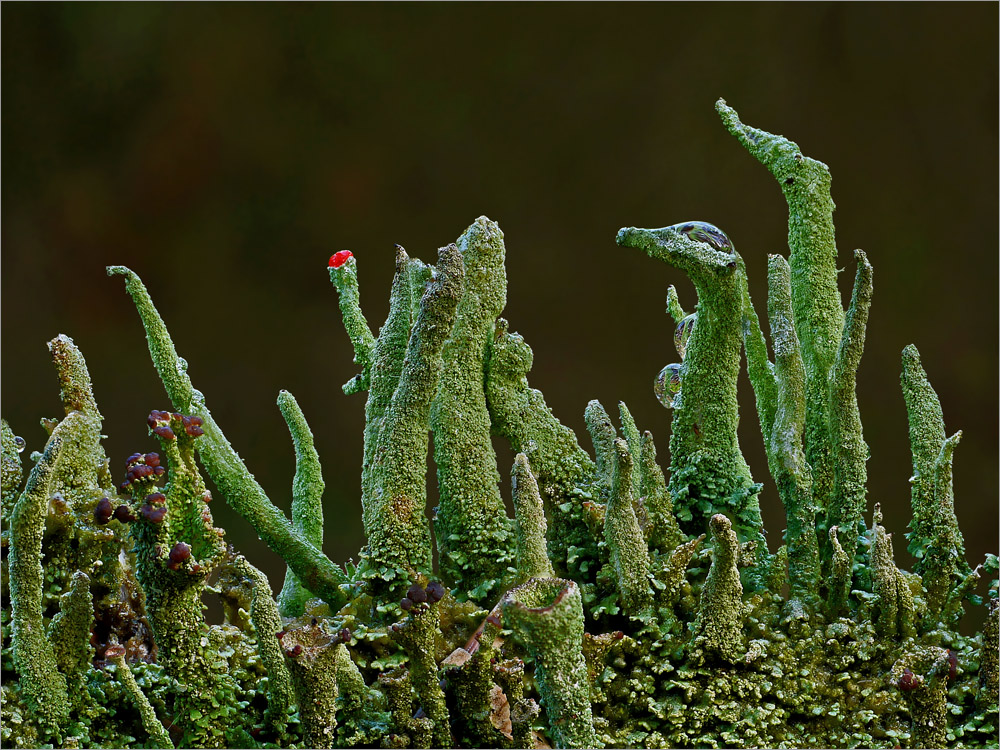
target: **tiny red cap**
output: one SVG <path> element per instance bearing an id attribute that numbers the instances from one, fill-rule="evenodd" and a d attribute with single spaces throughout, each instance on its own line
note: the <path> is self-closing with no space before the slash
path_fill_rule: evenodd
<path id="1" fill-rule="evenodd" d="M 330 257 L 327 267 L 338 268 L 344 264 L 349 258 L 353 257 L 353 253 L 347 249 L 336 253 Z"/>

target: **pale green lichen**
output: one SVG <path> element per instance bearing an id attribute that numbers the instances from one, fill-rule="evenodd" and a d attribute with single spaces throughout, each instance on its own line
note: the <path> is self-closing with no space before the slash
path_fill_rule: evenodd
<path id="1" fill-rule="evenodd" d="M 409 334 L 398 382 L 381 418 L 369 469 L 368 505 L 371 509 L 366 527 L 372 568 L 401 572 L 403 577 L 431 570 L 430 534 L 425 515 L 426 481 L 427 425 L 438 383 L 443 371 L 442 350 L 462 294 L 464 274 L 457 248 L 452 245 L 441 249 L 438 267 L 421 302 L 420 311 Z M 382 578 L 388 581 L 392 576 L 382 570 Z M 401 275 L 401 264 L 397 264 L 397 278 Z"/>
<path id="2" fill-rule="evenodd" d="M 596 748 L 602 746 L 594 732 L 588 684 L 582 678 L 587 674 L 582 649 L 584 619 L 579 589 L 574 582 L 556 578 L 532 580 L 508 592 L 502 602 L 504 619 L 524 643 L 535 662 L 535 675 L 542 705 L 548 713 L 553 737 L 557 747 L 583 747 Z"/>
<path id="3" fill-rule="evenodd" d="M 125 657 L 125 649 L 115 644 L 109 650 L 107 658 L 115 666 L 115 676 L 131 699 L 142 720 L 142 724 L 149 737 L 151 747 L 174 749 L 169 733 L 157 717 L 155 710 L 137 683 Z"/>
<path id="4" fill-rule="evenodd" d="M 48 638 L 52 644 L 58 669 L 66 676 L 69 697 L 76 710 L 84 709 L 90 701 L 85 681 L 87 669 L 94 656 L 94 650 L 90 642 L 91 629 L 93 625 L 93 599 L 90 589 L 90 576 L 78 570 L 71 578 L 70 589 L 61 598 L 59 611 L 53 618 L 49 627 Z"/>
<path id="5" fill-rule="evenodd" d="M 809 605 L 815 604 L 818 594 L 820 570 L 815 523 L 816 511 L 812 491 L 812 473 L 803 450 L 803 437 L 805 426 L 805 377 L 800 348 L 792 317 L 789 266 L 782 256 L 770 255 L 768 262 L 768 314 L 775 355 L 773 370 L 773 408 L 766 411 L 773 420 L 764 431 L 766 453 L 786 515 L 786 540 L 788 559 L 788 577 L 792 595 Z M 755 382 L 755 391 L 764 390 L 764 384 Z M 764 381 L 770 384 L 771 378 L 763 374 Z M 747 343 L 748 359 L 751 346 Z"/>
<path id="6" fill-rule="evenodd" d="M 291 521 L 294 527 L 317 549 L 322 549 L 323 537 L 323 522 L 322 497 L 325 486 L 318 454 L 314 446 L 312 433 L 301 409 L 292 394 L 282 390 L 278 397 L 278 405 L 287 424 L 293 441 L 296 459 L 296 469 L 292 485 Z M 302 614 L 306 603 L 312 594 L 301 583 L 292 569 L 288 567 L 283 588 L 278 597 L 278 606 L 284 616 L 294 617 Z"/>
<path id="7" fill-rule="evenodd" d="M 345 327 L 355 351 L 354 361 L 363 371 L 343 386 L 344 393 L 350 395 L 369 388 L 371 380 L 371 370 L 376 342 L 360 307 L 359 292 L 357 273 L 357 260 L 350 255 L 345 262 L 337 266 L 330 264 L 329 269 L 330 278 L 338 292 L 340 308 Z"/>
<path id="8" fill-rule="evenodd" d="M 545 540 L 547 525 L 537 483 L 533 475 L 525 453 L 518 453 L 515 459 L 511 481 L 515 515 L 515 523 L 514 527 L 517 575 L 517 583 L 523 583 L 534 577 L 553 577 L 554 573 L 546 551 Z"/>
<path id="9" fill-rule="evenodd" d="M 899 569 L 878 505 L 867 530 L 865 447 L 855 389 L 872 290 L 872 267 L 859 250 L 852 303 L 844 311 L 837 291 L 829 171 L 788 140 L 746 126 L 720 101 L 723 123 L 779 179 L 788 201 L 790 258 L 769 257 L 767 314 L 774 361 L 754 307 L 742 259 L 721 229 L 695 220 L 656 230 L 622 229 L 618 239 L 688 273 L 698 294 L 697 311 L 687 314 L 671 286 L 666 304 L 680 361 L 665 368 L 657 396 L 673 412 L 669 479 L 657 463 L 653 439 L 619 403 L 620 431 L 596 400 L 583 415 L 596 453 L 592 459 L 527 381 L 534 354 L 502 317 L 506 293 L 503 236 L 496 224 L 482 216 L 430 266 L 398 249 L 388 317 L 376 339 L 360 311 L 356 258 L 335 255 L 329 270 L 360 371 L 344 392 L 368 391 L 360 502 L 367 541 L 359 562 L 340 567 L 321 553 L 324 485 L 310 427 L 290 393 L 277 398 L 296 450 L 291 521 L 268 499 L 208 412 L 140 279 L 122 266 L 108 271 L 125 277 L 175 413 L 153 411 L 148 422 L 161 448 L 127 458 L 125 482 L 115 488 L 101 442 L 101 419 L 83 356 L 67 336 L 51 341 L 65 418 L 42 421 L 49 437 L 22 487 L 21 440 L 2 422 L 3 625 L 0 741 L 6 746 L 201 747 L 797 747 L 998 746 L 998 558 L 992 554 L 971 570 L 954 512 L 953 453 L 961 432 L 947 438 L 940 404 L 912 346 L 903 351 L 903 384 L 914 464 L 910 548 L 918 559 L 915 574 Z M 786 514 L 784 541 L 773 553 L 764 538 L 755 483 L 737 443 L 737 380 L 744 350 L 769 468 Z M 287 565 L 286 586 L 276 602 L 269 581 L 215 529 L 196 456 L 217 485 L 219 497 L 243 515 Z M 512 477 L 515 518 L 507 518 L 500 497 L 492 438 L 506 439 L 517 454 Z M 441 505 L 432 533 L 426 514 L 428 432 L 433 430 Z M 983 604 L 977 587 L 989 584 L 986 625 L 973 637 L 956 629 L 967 605 Z M 224 622 L 207 624 L 203 605 L 214 595 L 223 603 Z"/>
<path id="10" fill-rule="evenodd" d="M 261 537 L 298 575 L 301 583 L 311 591 L 332 601 L 343 600 L 339 585 L 347 582 L 346 575 L 307 540 L 270 501 L 212 417 L 200 392 L 195 390 L 187 373 L 187 362 L 179 357 L 164 323 L 139 277 L 132 271 L 122 266 L 108 267 L 108 274 L 125 276 L 127 292 L 132 296 L 145 328 L 152 360 L 175 409 L 186 414 L 195 415 L 203 420 L 204 435 L 198 446 L 199 455 L 207 471 L 233 509 L 250 522 Z"/>
<path id="11" fill-rule="evenodd" d="M 882 517 L 880 506 L 876 502 L 872 529 L 873 537 L 870 548 L 870 566 L 873 592 L 877 598 L 877 611 L 874 622 L 876 630 L 880 636 L 890 638 L 903 638 L 915 636 L 914 620 L 915 616 L 913 596 L 903 575 L 897 567 L 894 560 L 891 537 L 881 525 Z"/>
<path id="12" fill-rule="evenodd" d="M 279 732 L 284 729 L 293 700 L 290 676 L 277 635 L 283 628 L 278 606 L 272 596 L 270 585 L 265 575 L 246 560 L 242 555 L 238 555 L 229 563 L 232 573 L 242 578 L 245 586 L 250 589 L 250 604 L 249 617 L 254 629 L 261 661 L 267 672 L 267 708 L 263 717 L 264 722 Z"/>
<path id="13" fill-rule="evenodd" d="M 712 561 L 702 592 L 698 615 L 694 625 L 693 656 L 696 664 L 703 659 L 702 653 L 715 655 L 728 662 L 734 663 L 743 658 L 746 651 L 743 634 L 743 620 L 747 610 L 742 598 L 743 591 L 738 568 L 740 550 L 738 541 L 729 519 L 717 513 L 709 522 L 713 543 Z"/>
<path id="14" fill-rule="evenodd" d="M 432 728 L 431 734 L 434 748 L 451 748 L 452 742 L 449 726 L 449 713 L 444 692 L 440 684 L 434 645 L 435 635 L 439 625 L 439 614 L 436 602 L 423 605 L 417 604 L 406 621 L 393 625 L 391 633 L 409 657 L 411 681 L 424 711 L 431 722 Z"/>
<path id="15" fill-rule="evenodd" d="M 682 390 L 674 398 L 673 420 L 670 445 L 671 473 L 668 489 L 685 531 L 700 530 L 711 516 L 721 511 L 734 515 L 739 538 L 763 543 L 763 529 L 757 497 L 762 485 L 754 483 L 739 447 L 736 430 L 738 421 L 737 382 L 740 364 L 743 299 L 740 290 L 741 263 L 735 252 L 725 252 L 688 236 L 681 225 L 653 230 L 626 228 L 619 231 L 618 244 L 639 249 L 688 273 L 698 292 L 698 321 L 688 343 L 681 371 Z"/>
<path id="16" fill-rule="evenodd" d="M 338 685 L 336 667 L 338 639 L 328 634 L 318 624 L 302 625 L 286 630 L 282 641 L 303 728 L 303 738 L 309 748 L 333 748 L 336 742 Z"/>
<path id="17" fill-rule="evenodd" d="M 833 448 L 828 439 L 829 411 L 828 376 L 838 349 L 844 322 L 844 314 L 837 285 L 837 252 L 833 219 L 834 203 L 830 194 L 831 177 L 828 167 L 821 162 L 803 155 L 797 144 L 785 138 L 743 124 L 735 111 L 720 99 L 715 106 L 725 126 L 750 153 L 768 169 L 779 183 L 789 208 L 788 244 L 792 281 L 792 305 L 797 333 L 801 344 L 806 380 L 806 423 L 804 437 L 806 457 L 813 470 L 814 493 L 822 510 L 833 501 Z"/>
<path id="18" fill-rule="evenodd" d="M 648 581 L 649 569 L 648 550 L 633 508 L 632 489 L 633 460 L 625 441 L 619 438 L 613 442 L 613 458 L 612 485 L 604 522 L 604 536 L 609 549 L 615 580 L 626 612 L 635 615 L 652 602 L 652 592 Z"/>
<path id="19" fill-rule="evenodd" d="M 465 284 L 449 340 L 444 345 L 441 380 L 429 420 L 434 439 L 434 459 L 437 466 L 440 498 L 435 524 L 442 569 L 477 600 L 484 599 L 504 575 L 513 555 L 513 534 L 499 491 L 499 476 L 490 435 L 491 422 L 483 386 L 484 374 L 497 319 L 506 304 L 505 250 L 499 225 L 482 216 L 456 241 L 465 267 Z"/>
<path id="20" fill-rule="evenodd" d="M 11 541 L 8 559 L 11 606 L 11 636 L 14 667 L 21 677 L 19 684 L 25 704 L 44 734 L 59 738 L 69 717 L 69 707 L 66 678 L 58 668 L 55 653 L 43 630 L 42 591 L 44 576 L 42 564 L 42 544 L 47 506 L 61 461 L 68 461 L 74 434 L 86 429 L 87 417 L 81 412 L 74 412 L 61 421 L 52 434 L 41 457 L 29 475 L 26 486 L 11 514 Z"/>

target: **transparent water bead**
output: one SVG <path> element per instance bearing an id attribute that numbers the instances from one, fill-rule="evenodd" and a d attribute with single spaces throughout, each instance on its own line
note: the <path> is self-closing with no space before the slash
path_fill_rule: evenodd
<path id="1" fill-rule="evenodd" d="M 665 366 L 658 375 L 654 383 L 654 392 L 657 398 L 664 407 L 669 408 L 674 408 L 674 400 L 681 388 L 681 364 L 677 363 L 673 363 Z"/>
<path id="2" fill-rule="evenodd" d="M 16 447 L 17 453 L 21 453 L 25 450 L 26 442 L 23 438 L 19 436 L 14 436 L 14 442 Z"/>
<path id="3" fill-rule="evenodd" d="M 692 313 L 681 320 L 676 327 L 674 335 L 674 340 L 675 346 L 682 360 L 685 356 L 687 344 L 693 331 L 697 317 L 697 313 Z"/>
<path id="4" fill-rule="evenodd" d="M 691 239 L 708 244 L 716 250 L 727 253 L 733 253 L 733 244 L 726 234 L 719 228 L 706 222 L 696 221 L 691 221 L 673 225 L 675 230 L 686 235 Z"/>

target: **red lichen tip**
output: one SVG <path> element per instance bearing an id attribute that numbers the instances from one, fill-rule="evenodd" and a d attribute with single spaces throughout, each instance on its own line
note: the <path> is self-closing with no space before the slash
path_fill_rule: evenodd
<path id="1" fill-rule="evenodd" d="M 333 268 L 340 268 L 349 258 L 353 257 L 353 253 L 347 249 L 343 251 L 340 251 L 331 256 L 328 262 L 328 267 Z"/>

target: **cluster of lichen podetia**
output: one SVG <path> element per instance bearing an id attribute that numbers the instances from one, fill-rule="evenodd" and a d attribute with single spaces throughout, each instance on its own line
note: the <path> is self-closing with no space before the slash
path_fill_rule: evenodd
<path id="1" fill-rule="evenodd" d="M 50 341 L 66 416 L 42 422 L 51 435 L 22 486 L 21 441 L 3 422 L 3 742 L 9 746 L 228 747 L 719 747 L 997 747 L 999 620 L 997 580 L 990 585 L 985 628 L 974 638 L 958 634 L 956 625 L 982 576 L 997 574 L 996 556 L 970 569 L 954 512 L 950 461 L 959 435 L 946 437 L 940 405 L 912 346 L 903 351 L 903 385 L 914 465 L 909 549 L 918 560 L 913 574 L 898 569 L 877 503 L 866 527 L 865 460 L 855 387 L 872 288 L 872 267 L 859 250 L 853 296 L 845 313 L 839 298 L 828 169 L 785 139 L 745 126 L 722 101 L 717 107 L 728 129 L 776 176 L 790 205 L 789 258 L 770 256 L 767 311 L 774 362 L 749 296 L 743 262 L 724 232 L 697 221 L 656 230 L 622 229 L 617 239 L 689 274 L 698 294 L 697 313 L 686 314 L 672 288 L 667 296 L 680 362 L 664 367 L 655 393 L 673 412 L 668 483 L 657 462 L 653 440 L 619 404 L 620 429 L 596 400 L 585 409 L 593 460 L 527 382 L 533 352 L 502 318 L 506 289 L 503 236 L 496 224 L 481 217 L 430 267 L 399 250 L 388 318 L 376 338 L 360 310 L 355 257 L 344 251 L 330 259 L 330 274 L 361 371 L 343 390 L 367 393 L 361 497 L 367 544 L 358 563 L 339 567 L 322 554 L 322 475 L 309 426 L 290 393 L 278 397 L 297 455 L 290 520 L 268 499 L 215 423 L 139 278 L 119 266 L 146 330 L 152 357 L 175 411 L 153 411 L 148 422 L 160 449 L 128 457 L 124 483 L 116 484 L 101 446 L 101 421 L 83 356 L 65 335 Z M 754 482 L 738 446 L 736 383 L 744 350 L 769 463 L 788 519 L 782 547 L 772 552 L 765 541 Z M 229 546 L 213 523 L 196 457 L 223 497 L 289 565 L 283 589 L 275 599 L 265 576 Z M 506 438 L 517 455 L 511 477 L 515 518 L 505 514 L 492 438 Z M 425 513 L 428 434 L 432 433 L 441 499 L 431 526 Z M 209 625 L 202 615 L 207 594 L 221 598 L 226 622 Z"/>

